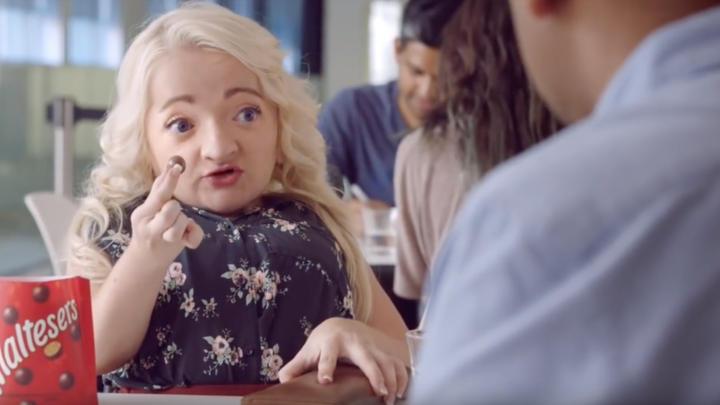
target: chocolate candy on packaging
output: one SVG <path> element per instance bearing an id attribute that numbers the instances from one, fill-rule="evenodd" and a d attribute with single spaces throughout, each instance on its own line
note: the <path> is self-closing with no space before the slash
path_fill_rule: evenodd
<path id="1" fill-rule="evenodd" d="M 59 379 L 59 385 L 62 390 L 69 390 L 73 386 L 75 381 L 74 378 L 73 374 L 70 372 L 66 372 L 62 374 L 61 375 Z"/>
<path id="2" fill-rule="evenodd" d="M 43 303 L 47 301 L 49 297 L 49 288 L 45 285 L 39 285 L 34 288 L 33 287 L 32 295 L 35 302 L 39 303 Z"/>
<path id="3" fill-rule="evenodd" d="M 26 368 L 23 367 L 16 370 L 14 374 L 14 378 L 17 383 L 21 385 L 26 385 L 30 384 L 33 378 L 33 373 L 30 369 Z"/>
<path id="4" fill-rule="evenodd" d="M 7 306 L 3 311 L 3 319 L 5 323 L 9 325 L 13 325 L 17 322 L 19 314 L 18 313 L 17 309 L 11 306 Z"/>

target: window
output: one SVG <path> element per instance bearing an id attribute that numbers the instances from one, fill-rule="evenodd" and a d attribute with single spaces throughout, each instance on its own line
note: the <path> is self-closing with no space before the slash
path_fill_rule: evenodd
<path id="1" fill-rule="evenodd" d="M 220 4 L 228 8 L 238 14 L 250 18 L 254 18 L 256 9 L 256 0 L 216 0 L 216 3 Z"/>
<path id="2" fill-rule="evenodd" d="M 401 28 L 402 9 L 403 5 L 399 1 L 393 0 L 375 0 L 371 3 L 369 29 L 369 61 L 370 68 L 369 81 L 373 84 L 378 84 L 385 83 L 396 78 L 397 74 L 397 67 L 394 55 L 394 44 L 391 39 L 397 37 Z"/>
<path id="3" fill-rule="evenodd" d="M 150 17 L 155 17 L 164 13 L 172 10 L 178 7 L 182 3 L 189 0 L 146 0 L 148 9 L 148 13 Z M 228 0 L 205 0 L 203 1 L 224 5 Z M 234 0 L 229 0 L 231 3 Z"/>
<path id="4" fill-rule="evenodd" d="M 150 17 L 154 17 L 176 8 L 178 5 L 178 0 L 147 0 L 148 8 L 148 13 Z"/>
<path id="5" fill-rule="evenodd" d="M 59 0 L 0 0 L 0 61 L 8 63 L 52 65 L 62 65 L 64 56 L 64 40 L 62 18 Z"/>
<path id="6" fill-rule="evenodd" d="M 114 69 L 118 67 L 122 58 L 124 50 L 124 41 L 121 14 L 121 0 L 69 0 L 68 37 L 68 58 L 67 63 L 72 65 L 95 66 L 110 68 Z"/>
<path id="7" fill-rule="evenodd" d="M 266 28 L 276 36 L 280 42 L 280 46 L 287 54 L 284 63 L 286 71 L 295 74 L 301 73 L 302 54 L 303 14 L 304 0 L 266 0 L 264 24 Z"/>
<path id="8" fill-rule="evenodd" d="M 321 63 L 318 54 L 322 49 L 320 40 L 322 27 L 321 20 L 322 10 L 321 6 L 322 0 L 204 0 L 213 2 L 226 7 L 236 13 L 255 20 L 265 27 L 279 39 L 281 48 L 287 52 L 287 56 L 284 62 L 285 68 L 290 73 L 297 74 L 309 71 L 308 62 L 312 65 L 313 73 L 319 73 Z M 179 6 L 184 0 L 147 0 L 149 16 L 156 16 L 171 10 Z M 304 59 L 304 54 L 309 54 L 314 57 L 311 62 Z M 312 51 L 304 51 L 306 39 Z M 312 17 L 315 24 L 308 24 L 308 17 Z M 306 37 L 306 34 L 312 34 L 309 41 Z"/>

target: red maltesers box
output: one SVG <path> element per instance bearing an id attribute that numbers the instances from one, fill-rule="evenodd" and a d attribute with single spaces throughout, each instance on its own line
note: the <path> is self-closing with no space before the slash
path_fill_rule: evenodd
<path id="1" fill-rule="evenodd" d="M 0 278 L 0 405 L 98 405 L 96 388 L 94 344 L 92 321 L 90 289 L 88 280 L 78 277 L 54 277 L 50 278 Z"/>

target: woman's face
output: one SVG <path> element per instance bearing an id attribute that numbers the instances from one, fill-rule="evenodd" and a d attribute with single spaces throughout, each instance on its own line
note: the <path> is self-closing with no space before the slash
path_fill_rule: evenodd
<path id="1" fill-rule="evenodd" d="M 269 183 L 278 158 L 278 126 L 277 107 L 262 96 L 258 78 L 238 60 L 226 54 L 195 49 L 183 49 L 171 52 L 158 62 L 150 81 L 150 105 L 146 119 L 146 133 L 156 175 L 163 170 L 170 157 L 178 155 L 185 159 L 186 166 L 175 191 L 175 197 L 187 204 L 220 214 L 231 215 L 259 197 Z"/>

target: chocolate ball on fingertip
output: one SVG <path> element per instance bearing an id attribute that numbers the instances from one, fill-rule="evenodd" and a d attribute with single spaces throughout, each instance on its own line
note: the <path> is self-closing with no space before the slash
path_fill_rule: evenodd
<path id="1" fill-rule="evenodd" d="M 181 168 L 180 173 L 183 173 L 186 167 L 186 164 L 184 160 L 181 156 L 176 155 L 169 158 L 168 162 L 168 166 L 172 168 L 176 165 L 179 165 Z"/>

